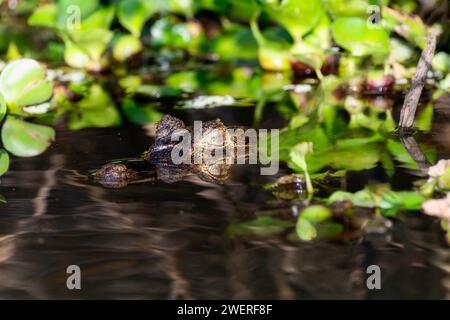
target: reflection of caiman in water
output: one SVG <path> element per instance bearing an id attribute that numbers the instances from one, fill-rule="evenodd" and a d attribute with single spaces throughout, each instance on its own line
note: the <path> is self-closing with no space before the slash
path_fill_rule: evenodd
<path id="1" fill-rule="evenodd" d="M 172 183 L 180 180 L 193 173 L 206 182 L 221 183 L 228 179 L 230 167 L 241 153 L 247 159 L 249 152 L 248 143 L 244 137 L 238 136 L 244 134 L 244 130 L 238 130 L 231 134 L 227 127 L 218 119 L 202 123 L 200 139 L 190 139 L 189 153 L 182 156 L 187 160 L 179 164 L 175 164 L 172 158 L 174 147 L 181 142 L 181 132 L 192 133 L 193 129 L 185 126 L 184 122 L 170 115 L 166 115 L 157 123 L 155 143 L 140 158 L 114 161 L 109 163 L 92 173 L 93 180 L 106 187 L 119 188 L 124 187 L 131 183 L 161 180 L 167 183 Z M 195 161 L 197 150 L 207 150 L 212 153 L 213 157 L 209 157 L 207 161 Z M 223 156 L 214 156 L 218 152 Z M 179 140 L 173 138 L 179 136 Z"/>

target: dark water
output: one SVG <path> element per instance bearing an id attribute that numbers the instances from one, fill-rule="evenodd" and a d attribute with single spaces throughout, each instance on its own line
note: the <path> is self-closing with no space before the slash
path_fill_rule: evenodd
<path id="1" fill-rule="evenodd" d="M 11 169 L 1 180 L 0 191 L 8 203 L 0 205 L 0 298 L 128 298 L 151 299 L 184 298 L 212 299 L 219 298 L 273 298 L 277 299 L 332 298 L 370 299 L 383 298 L 450 298 L 450 254 L 437 220 L 415 213 L 404 213 L 397 218 L 391 231 L 386 234 L 360 237 L 347 242 L 323 241 L 308 243 L 290 241 L 283 236 L 230 238 L 227 233 L 228 226 L 243 216 L 271 212 L 270 202 L 275 198 L 259 186 L 277 177 L 260 177 L 258 168 L 243 166 L 236 169 L 230 181 L 222 186 L 205 183 L 194 177 L 171 185 L 158 182 L 130 186 L 124 189 L 106 189 L 85 180 L 88 171 L 113 159 L 136 156 L 148 148 L 152 140 L 145 129 L 135 126 L 126 126 L 118 129 L 89 129 L 73 133 L 62 129 L 57 132 L 57 141 L 43 156 L 27 159 L 14 158 Z M 382 290 L 369 291 L 366 287 L 366 267 L 373 264 L 380 265 L 382 272 Z M 66 267 L 78 264 L 82 271 L 82 290 L 68 290 L 66 286 Z M 239 120 L 231 113 L 220 115 L 226 124 L 248 124 L 252 112 L 240 109 Z M 202 113 L 202 119 L 211 119 L 215 114 Z M 183 118 L 188 121 L 199 115 L 191 114 Z M 271 118 L 271 123 L 276 125 L 278 120 Z M 289 171 L 283 169 L 278 176 Z"/>

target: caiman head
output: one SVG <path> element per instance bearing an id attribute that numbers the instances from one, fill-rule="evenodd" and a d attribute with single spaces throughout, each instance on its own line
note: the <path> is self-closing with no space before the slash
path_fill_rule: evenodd
<path id="1" fill-rule="evenodd" d="M 220 119 L 209 121 L 202 123 L 201 134 L 198 138 L 191 127 L 186 127 L 183 121 L 169 115 L 165 115 L 157 124 L 155 142 L 150 148 L 145 157 L 147 161 L 159 167 L 159 175 L 162 180 L 169 182 L 178 181 L 177 176 L 183 173 L 187 170 L 196 174 L 202 179 L 209 182 L 222 183 L 227 179 L 230 166 L 232 159 L 228 158 L 235 155 L 238 139 L 229 132 L 229 128 L 224 125 Z M 180 141 L 179 139 L 173 139 L 177 130 L 186 130 L 191 136 L 191 143 L 187 157 L 189 164 L 174 164 L 171 155 L 174 148 Z M 227 148 L 232 151 L 227 153 Z"/>

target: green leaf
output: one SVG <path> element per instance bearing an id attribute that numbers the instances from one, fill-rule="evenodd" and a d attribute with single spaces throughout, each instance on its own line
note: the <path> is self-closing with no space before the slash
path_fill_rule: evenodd
<path id="1" fill-rule="evenodd" d="M 55 131 L 50 127 L 30 123 L 10 116 L 8 116 L 2 128 L 1 134 L 3 145 L 9 152 L 16 156 L 23 157 L 30 157 L 38 155 L 44 152 L 55 138 Z"/>
<path id="2" fill-rule="evenodd" d="M 54 28 L 56 25 L 56 20 L 58 12 L 58 7 L 54 4 L 46 4 L 39 7 L 34 10 L 32 14 L 28 19 L 28 25 L 35 27 L 45 27 Z"/>
<path id="3" fill-rule="evenodd" d="M 3 95 L 8 105 L 21 106 L 41 103 L 49 99 L 52 94 L 52 83 L 45 79 L 45 70 L 37 61 L 30 59 L 19 59 L 8 64 L 0 75 L 0 91 Z"/>
<path id="4" fill-rule="evenodd" d="M 444 52 L 439 52 L 433 57 L 432 64 L 434 70 L 442 72 L 444 74 L 449 72 L 450 70 L 450 56 L 448 53 Z"/>
<path id="5" fill-rule="evenodd" d="M 210 51 L 218 55 L 221 61 L 227 61 L 240 59 L 249 60 L 256 59 L 257 55 L 257 44 L 251 32 L 248 28 L 239 25 L 233 24 L 234 25 L 228 26 L 226 30 L 215 37 L 212 41 L 210 47 Z"/>
<path id="6" fill-rule="evenodd" d="M 77 47 L 79 51 L 80 51 L 89 57 L 89 59 L 95 62 L 99 61 L 101 57 L 106 49 L 113 35 L 112 31 L 105 29 L 96 29 L 78 33 L 70 40 L 65 40 L 66 46 Z M 66 62 L 73 62 L 69 54 L 75 54 L 67 51 L 66 49 L 65 56 Z M 75 48 L 71 48 L 71 50 L 75 50 Z M 74 67 L 78 67 L 76 64 Z"/>
<path id="7" fill-rule="evenodd" d="M 5 100 L 1 92 L 0 93 L 0 121 L 2 121 L 5 116 L 7 112 L 7 105 Z"/>
<path id="8" fill-rule="evenodd" d="M 368 0 L 322 0 L 324 6 L 330 14 L 334 17 L 354 17 L 367 18 L 367 10 L 370 4 Z"/>
<path id="9" fill-rule="evenodd" d="M 427 131 L 431 130 L 434 112 L 433 103 L 428 103 L 418 115 L 416 120 L 415 121 L 415 125 L 419 130 L 423 131 Z"/>
<path id="10" fill-rule="evenodd" d="M 330 239 L 335 237 L 342 233 L 344 229 L 343 225 L 339 223 L 329 222 L 327 223 L 323 223 L 316 226 L 317 228 L 318 238 L 323 239 Z"/>
<path id="11" fill-rule="evenodd" d="M 7 151 L 1 148 L 0 149 L 0 176 L 7 172 L 9 168 L 10 158 L 9 160 L 9 155 Z"/>
<path id="12" fill-rule="evenodd" d="M 120 114 L 117 109 L 113 106 L 108 106 L 104 107 L 90 109 L 85 109 L 74 112 L 70 115 L 68 127 L 72 130 L 77 130 L 90 127 L 98 127 L 103 128 L 108 127 L 119 126 L 122 122 Z"/>
<path id="13" fill-rule="evenodd" d="M 113 51 L 113 55 L 115 59 L 121 62 L 125 61 L 132 56 L 140 52 L 143 48 L 141 43 L 139 39 L 132 35 L 125 35 L 120 37 L 114 45 Z"/>
<path id="14" fill-rule="evenodd" d="M 296 228 L 296 232 L 298 236 L 301 240 L 308 241 L 314 240 L 317 236 L 317 231 L 314 225 L 309 221 L 307 219 L 299 218 L 297 221 Z"/>
<path id="15" fill-rule="evenodd" d="M 134 101 L 130 99 L 126 99 L 122 105 L 122 109 L 125 115 L 130 122 L 137 124 L 154 123 L 158 121 L 162 118 L 162 114 L 156 111 L 150 106 L 138 106 Z"/>
<path id="16" fill-rule="evenodd" d="M 82 100 L 78 102 L 78 110 L 71 113 L 69 120 L 69 129 L 76 130 L 88 127 L 111 127 L 120 125 L 122 122 L 121 116 L 108 92 L 98 84 L 94 84 L 89 89 L 88 93 Z"/>
<path id="17" fill-rule="evenodd" d="M 370 208 L 376 207 L 376 202 L 375 204 L 374 196 L 372 192 L 366 189 L 354 193 L 339 191 L 334 192 L 329 198 L 327 203 L 330 204 L 336 202 L 348 201 L 357 207 Z"/>
<path id="18" fill-rule="evenodd" d="M 79 29 L 75 28 L 69 31 L 73 34 L 84 33 L 98 29 L 109 29 L 114 18 L 115 14 L 115 10 L 114 6 L 108 6 L 106 7 L 102 7 L 98 9 L 92 14 L 88 17 L 82 21 Z"/>
<path id="19" fill-rule="evenodd" d="M 396 192 L 391 190 L 390 192 L 386 192 L 382 195 L 380 203 L 380 207 L 383 209 L 393 209 L 416 210 L 420 210 L 422 204 L 426 199 L 425 197 L 416 192 L 408 191 L 400 191 Z"/>
<path id="20" fill-rule="evenodd" d="M 388 32 L 381 28 L 370 28 L 367 24 L 367 20 L 355 17 L 337 18 L 332 24 L 332 28 L 331 29 L 333 37 L 337 44 L 348 51 L 355 56 L 362 56 L 379 54 L 384 55 L 389 52 L 390 45 Z"/>
<path id="21" fill-rule="evenodd" d="M 57 21 L 59 26 L 64 29 L 67 27 L 67 23 L 73 18 L 75 14 L 79 12 L 82 20 L 92 14 L 97 8 L 99 4 L 99 0 L 58 0 L 58 8 L 57 13 L 58 11 Z"/>
<path id="22" fill-rule="evenodd" d="M 276 21 L 286 28 L 294 39 L 299 39 L 308 32 L 313 29 L 318 22 L 325 11 L 320 0 L 311 0 L 307 1 L 303 0 L 296 0 L 272 1 L 263 1 L 263 8 L 270 16 L 275 21 Z"/>
<path id="23" fill-rule="evenodd" d="M 306 208 L 300 213 L 300 217 L 301 219 L 305 219 L 312 223 L 319 223 L 324 221 L 332 217 L 332 213 L 331 212 L 327 207 L 319 205 L 314 205 Z"/>
<path id="24" fill-rule="evenodd" d="M 122 0 L 118 3 L 117 10 L 117 14 L 119 21 L 123 27 L 132 33 L 135 37 L 139 37 L 141 33 L 143 27 L 146 21 L 161 9 L 159 8 L 161 1 L 129 0 Z"/>

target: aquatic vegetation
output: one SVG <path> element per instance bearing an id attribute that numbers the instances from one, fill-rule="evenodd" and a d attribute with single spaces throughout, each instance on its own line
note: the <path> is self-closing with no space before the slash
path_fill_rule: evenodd
<path id="1" fill-rule="evenodd" d="M 39 63 L 34 60 L 28 59 L 20 59 L 12 62 L 5 66 L 0 75 L 0 120 L 6 117 L 1 130 L 1 138 L 4 149 L 0 149 L 1 157 L 1 166 L 0 170 L 1 174 L 5 173 L 9 166 L 9 156 L 6 150 L 16 156 L 29 157 L 37 155 L 43 152 L 54 138 L 55 133 L 53 128 L 28 122 L 20 119 L 30 115 L 29 111 L 33 108 L 38 108 L 42 106 L 46 109 L 49 105 L 48 101 L 52 95 L 53 85 L 51 81 L 46 79 L 45 69 Z"/>
<path id="2" fill-rule="evenodd" d="M 336 207 L 345 206 L 356 210 L 369 209 L 379 219 L 381 215 L 392 217 L 401 211 L 418 211 L 425 200 L 450 189 L 449 174 L 442 161 L 428 171 L 428 180 L 413 190 L 400 190 L 378 183 L 350 191 L 333 183 L 354 173 L 382 170 L 383 182 L 389 181 L 403 170 L 425 171 L 395 134 L 398 117 L 397 105 L 414 77 L 422 50 L 426 47 L 427 34 L 434 32 L 444 40 L 449 36 L 445 21 L 427 25 L 417 14 L 417 1 L 380 1 L 375 8 L 370 0 L 333 0 L 171 1 L 120 0 L 116 1 L 59 0 L 41 2 L 21 1 L 17 11 L 7 10 L 1 13 L 4 18 L 0 24 L 0 55 L 2 60 L 0 82 L 0 118 L 3 122 L 0 155 L 0 175 L 8 171 L 10 155 L 28 157 L 43 153 L 56 136 L 50 125 L 65 123 L 70 130 L 115 127 L 128 123 L 142 126 L 160 121 L 164 114 L 175 112 L 213 112 L 219 109 L 241 107 L 243 112 L 253 112 L 253 126 L 267 125 L 267 110 L 281 114 L 283 123 L 280 133 L 279 159 L 296 175 L 280 178 L 269 188 L 277 200 L 302 206 L 295 223 L 260 216 L 248 222 L 238 221 L 234 235 L 243 235 L 249 230 L 268 235 L 295 229 L 298 238 L 305 240 L 335 238 L 349 229 L 339 218 Z M 445 44 L 441 43 L 423 80 L 428 94 L 413 124 L 417 130 L 430 131 L 434 119 L 434 103 L 450 92 L 450 59 Z M 437 151 L 422 141 L 419 145 L 429 163 L 435 163 Z"/>

